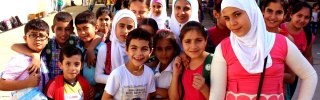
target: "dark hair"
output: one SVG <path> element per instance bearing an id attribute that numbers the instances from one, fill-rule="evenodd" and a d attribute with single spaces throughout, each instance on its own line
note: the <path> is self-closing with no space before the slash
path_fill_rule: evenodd
<path id="1" fill-rule="evenodd" d="M 293 7 L 291 11 L 291 13 L 292 15 L 298 12 L 304 7 L 308 8 L 310 11 L 309 13 L 311 18 L 312 14 L 312 7 L 306 2 L 297 2 Z M 310 19 L 309 22 L 311 19 L 310 17 Z"/>
<path id="2" fill-rule="evenodd" d="M 73 28 L 73 18 L 71 14 L 67 12 L 58 12 L 54 17 L 53 24 L 54 26 L 56 22 L 69 22 L 69 26 L 70 24 Z"/>
<path id="3" fill-rule="evenodd" d="M 110 11 L 111 10 L 106 7 L 102 7 L 98 8 L 98 10 L 96 12 L 96 19 L 100 18 L 98 17 L 100 16 L 104 13 L 106 13 L 112 20 L 113 17 Z"/>
<path id="4" fill-rule="evenodd" d="M 156 48 L 157 42 L 161 39 L 166 39 L 173 45 L 175 52 L 175 54 L 173 55 L 177 56 L 180 52 L 181 51 L 179 45 L 177 43 L 175 35 L 170 30 L 162 29 L 163 30 L 158 30 L 157 32 L 153 38 L 153 48 Z"/>
<path id="5" fill-rule="evenodd" d="M 221 11 L 221 4 L 222 0 L 215 0 L 214 5 L 214 10 L 215 10 L 220 13 Z"/>
<path id="6" fill-rule="evenodd" d="M 150 33 L 145 30 L 141 28 L 137 28 L 135 29 L 134 29 L 128 33 L 126 41 L 126 46 L 128 51 L 128 49 L 129 45 L 132 39 L 139 39 L 148 41 L 150 43 L 148 44 L 149 46 L 150 51 L 152 48 L 152 38 Z"/>
<path id="7" fill-rule="evenodd" d="M 313 10 L 318 4 L 319 3 L 314 3 L 312 7 Z"/>
<path id="8" fill-rule="evenodd" d="M 146 5 L 148 9 L 150 6 L 150 0 L 130 0 L 129 4 L 129 8 L 132 2 L 140 2 Z"/>
<path id="9" fill-rule="evenodd" d="M 203 36 L 206 40 L 208 36 L 207 35 L 205 31 L 205 30 L 204 26 L 200 23 L 195 21 L 190 21 L 186 23 L 182 28 L 179 36 L 180 40 L 180 43 L 182 43 L 182 40 L 187 32 L 194 30 L 201 33 L 202 37 Z"/>
<path id="10" fill-rule="evenodd" d="M 283 8 L 284 14 L 284 15 L 287 14 L 287 10 L 289 6 L 289 2 L 288 4 L 287 0 L 265 0 L 264 5 L 263 4 L 264 9 L 262 10 L 266 10 L 265 9 L 271 2 L 276 3 L 280 3 Z"/>
<path id="11" fill-rule="evenodd" d="M 82 12 L 78 14 L 75 18 L 75 25 L 84 24 L 85 23 L 89 23 L 95 26 L 96 25 L 96 21 L 97 21 L 94 15 L 94 13 L 88 10 L 83 12 Z"/>
<path id="12" fill-rule="evenodd" d="M 35 30 L 44 31 L 48 34 L 46 35 L 49 35 L 49 25 L 44 21 L 40 19 L 33 19 L 28 22 L 26 24 L 24 28 L 24 33 L 25 35 L 31 30 Z"/>
<path id="13" fill-rule="evenodd" d="M 152 27 L 154 31 L 155 32 L 158 30 L 158 26 L 156 21 L 154 19 L 150 18 L 146 18 L 142 19 L 138 24 L 138 28 L 139 27 L 143 25 L 148 25 Z M 156 33 L 151 33 L 151 34 L 155 34 Z"/>
<path id="14" fill-rule="evenodd" d="M 68 46 L 63 47 L 61 51 L 60 50 L 59 58 L 59 62 L 61 62 L 62 63 L 64 59 L 64 55 L 65 56 L 68 58 L 74 55 L 80 55 L 81 57 L 81 62 L 85 61 L 84 60 L 84 56 L 83 58 L 82 51 L 80 49 L 75 46 L 71 45 L 66 45 Z"/>

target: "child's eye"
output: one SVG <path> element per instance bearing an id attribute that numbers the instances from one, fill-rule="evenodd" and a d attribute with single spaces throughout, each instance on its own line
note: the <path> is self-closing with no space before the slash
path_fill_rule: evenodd
<path id="1" fill-rule="evenodd" d="M 226 21 L 229 21 L 231 19 L 227 17 L 224 17 L 225 22 Z"/>
<path id="2" fill-rule="evenodd" d="M 279 15 L 284 13 L 282 12 L 284 11 L 277 11 L 277 15 L 278 13 Z"/>
<path id="3" fill-rule="evenodd" d="M 65 64 L 69 66 L 71 65 L 68 61 L 68 63 Z"/>
<path id="4" fill-rule="evenodd" d="M 236 13 L 235 16 L 237 17 L 241 15 L 241 13 Z"/>
<path id="5" fill-rule="evenodd" d="M 133 27 L 134 26 L 128 25 L 127 28 L 129 30 L 131 30 Z"/>
<path id="6" fill-rule="evenodd" d="M 272 11 L 273 10 L 267 9 L 267 12 L 271 13 Z"/>

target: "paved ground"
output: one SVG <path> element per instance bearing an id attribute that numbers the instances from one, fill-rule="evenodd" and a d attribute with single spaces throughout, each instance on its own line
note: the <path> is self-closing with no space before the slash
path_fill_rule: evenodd
<path id="1" fill-rule="evenodd" d="M 24 42 L 22 36 L 23 38 L 24 32 L 23 34 L 24 26 L 20 26 L 22 27 L 17 28 L 4 32 L 0 32 L 0 72 L 2 72 L 7 63 L 14 54 L 16 54 L 16 52 L 12 51 L 10 48 L 13 43 L 22 43 Z M 318 34 L 314 44 L 313 46 L 314 66 L 317 72 L 320 72 L 320 47 L 320 38 L 319 34 Z M 86 8 L 81 6 L 76 6 L 72 7 L 68 7 L 64 9 L 63 10 L 71 13 L 73 16 L 74 17 L 79 13 L 85 10 L 86 10 Z M 213 26 L 212 21 L 208 14 L 205 14 L 205 19 L 202 24 L 207 28 L 209 28 Z M 10 92 L 8 92 L 0 91 L 0 100 L 8 100 L 10 95 Z M 53 14 L 51 14 L 42 19 L 46 21 L 49 25 L 52 25 L 52 21 L 55 14 L 54 12 Z M 313 100 L 319 100 L 320 98 L 320 87 L 318 84 L 315 95 Z M 97 5 L 94 10 L 95 12 L 98 7 L 102 6 L 104 5 Z M 171 9 L 168 10 L 168 15 L 170 15 L 171 11 Z M 50 36 L 50 37 L 54 36 L 51 31 Z M 293 98 L 296 98 L 296 94 L 295 97 Z M 319 78 L 319 73 L 318 76 Z"/>

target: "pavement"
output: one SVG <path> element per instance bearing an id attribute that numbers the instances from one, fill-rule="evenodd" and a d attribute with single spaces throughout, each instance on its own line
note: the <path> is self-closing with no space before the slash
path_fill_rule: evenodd
<path id="1" fill-rule="evenodd" d="M 17 53 L 11 50 L 11 45 L 15 43 L 24 43 L 23 37 L 24 33 L 24 26 L 20 26 L 20 27 L 4 32 L 0 32 L 0 72 L 2 72 L 11 58 L 12 56 L 16 54 Z M 320 38 L 320 34 L 316 34 L 316 39 L 313 45 L 313 49 L 312 52 L 314 59 L 314 67 L 318 74 L 320 71 Z M 88 8 L 81 6 L 73 6 L 71 7 L 67 7 L 63 9 L 63 11 L 70 12 L 74 18 L 78 13 L 79 13 L 86 10 Z M 213 26 L 213 22 L 208 14 L 209 13 L 205 13 L 205 18 L 202 23 L 206 28 L 209 28 Z M 10 92 L 6 91 L 0 91 L 0 100 L 9 100 L 11 95 Z M 53 18 L 56 13 L 52 13 L 43 18 L 42 19 L 47 22 L 50 27 L 53 23 Z M 320 98 L 320 87 L 318 84 L 316 90 L 316 91 L 314 96 L 312 100 L 319 100 Z M 101 4 L 97 4 L 93 11 L 95 12 L 98 8 L 103 6 L 105 6 Z M 167 9 L 168 15 L 171 15 L 171 9 Z M 292 100 L 296 100 L 297 96 L 297 94 L 296 93 Z M 54 36 L 50 29 L 50 37 Z M 76 32 L 76 30 L 73 31 Z M 318 76 L 319 78 L 319 73 Z M 319 84 L 319 79 L 318 82 Z"/>

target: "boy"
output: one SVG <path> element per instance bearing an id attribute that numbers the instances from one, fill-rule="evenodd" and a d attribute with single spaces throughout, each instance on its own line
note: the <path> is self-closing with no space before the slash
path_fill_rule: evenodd
<path id="1" fill-rule="evenodd" d="M 143 100 L 150 99 L 150 93 L 155 92 L 154 74 L 153 72 L 148 66 L 144 65 L 144 64 L 150 55 L 152 51 L 152 46 L 151 48 L 152 43 L 151 36 L 147 31 L 140 28 L 139 28 L 132 30 L 128 35 L 126 41 L 126 52 L 130 60 L 129 61 L 113 70 L 109 76 L 106 84 L 105 91 L 102 98 L 104 100 L 111 99 L 120 100 Z"/>
<path id="2" fill-rule="evenodd" d="M 41 54 L 42 57 L 46 57 L 47 60 L 46 63 L 48 67 L 50 73 L 49 74 L 50 79 L 54 79 L 57 75 L 61 75 L 62 72 L 60 68 L 59 70 L 58 63 L 60 61 L 58 61 L 61 48 L 67 45 L 75 45 L 80 43 L 80 39 L 78 37 L 72 36 L 70 35 L 72 34 L 74 29 L 73 24 L 73 19 L 70 13 L 66 12 L 60 12 L 55 15 L 53 20 L 53 24 L 51 28 L 54 34 L 55 32 L 55 37 L 49 39 L 48 45 L 46 47 L 43 51 L 42 53 L 37 53 L 34 52 L 29 49 L 24 45 L 26 44 L 13 44 L 11 48 L 15 51 L 25 54 L 31 57 L 32 57 L 32 62 L 28 68 L 30 68 L 29 72 L 35 71 L 39 68 L 40 62 L 40 54 Z M 99 33 L 95 38 L 91 45 L 87 48 L 87 52 L 86 61 L 87 62 L 91 65 L 95 65 L 95 60 L 96 56 L 94 54 L 94 48 L 101 42 L 103 35 L 103 33 Z"/>
<path id="3" fill-rule="evenodd" d="M 20 53 L 14 56 L 13 56 L 4 70 L 1 76 L 0 81 L 0 90 L 9 91 L 13 91 L 34 87 L 38 87 L 42 92 L 44 85 L 48 82 L 49 78 L 48 75 L 48 71 L 43 59 L 40 59 L 40 63 L 41 67 L 38 71 L 39 72 L 34 72 L 29 75 L 27 69 L 27 68 L 31 62 L 31 57 L 28 56 Z M 26 43 L 27 48 L 33 51 L 33 52 L 40 53 L 45 47 L 48 42 L 49 31 L 49 27 L 47 23 L 44 21 L 39 19 L 35 19 L 30 21 L 25 25 L 24 31 L 25 35 L 23 37 Z M 12 93 L 15 94 L 15 92 Z"/>
<path id="4" fill-rule="evenodd" d="M 141 20 L 145 18 L 147 18 L 147 16 L 150 10 L 149 6 L 150 8 L 150 1 L 148 0 L 130 0 L 129 4 L 129 8 L 135 15 L 137 19 L 137 21 L 139 24 Z"/>
<path id="5" fill-rule="evenodd" d="M 85 78 L 80 75 L 79 75 L 81 68 L 82 70 L 83 59 L 81 50 L 74 46 L 70 45 L 68 45 L 63 48 L 60 53 L 59 60 L 59 64 L 58 62 L 59 68 L 63 71 L 63 75 L 58 75 L 55 79 L 48 82 L 45 93 L 48 98 L 55 100 L 63 100 L 78 99 L 76 100 L 82 99 L 87 100 L 91 97 L 89 97 L 90 85 L 86 80 Z"/>
<path id="6" fill-rule="evenodd" d="M 88 52 L 87 51 L 86 48 L 88 48 L 91 44 L 96 34 L 97 29 L 98 31 L 98 26 L 96 23 L 97 19 L 96 21 L 95 14 L 90 11 L 85 11 L 83 12 L 78 14 L 75 18 L 75 23 L 77 31 L 77 33 L 81 40 L 80 44 L 76 46 L 84 53 Z M 103 88 L 104 85 L 97 84 L 95 80 L 94 79 L 95 70 L 94 66 L 96 65 L 89 65 L 85 62 L 81 73 L 79 74 L 83 75 L 94 89 L 94 94 L 96 95 L 95 99 L 100 98 L 99 96 L 101 96 L 103 91 L 102 92 Z M 99 45 L 95 47 L 94 52 L 96 54 L 97 54 L 100 47 L 102 47 L 106 48 L 105 44 L 102 42 L 101 41 Z M 102 60 L 105 61 L 105 59 Z M 85 54 L 84 56 L 86 56 Z"/>

